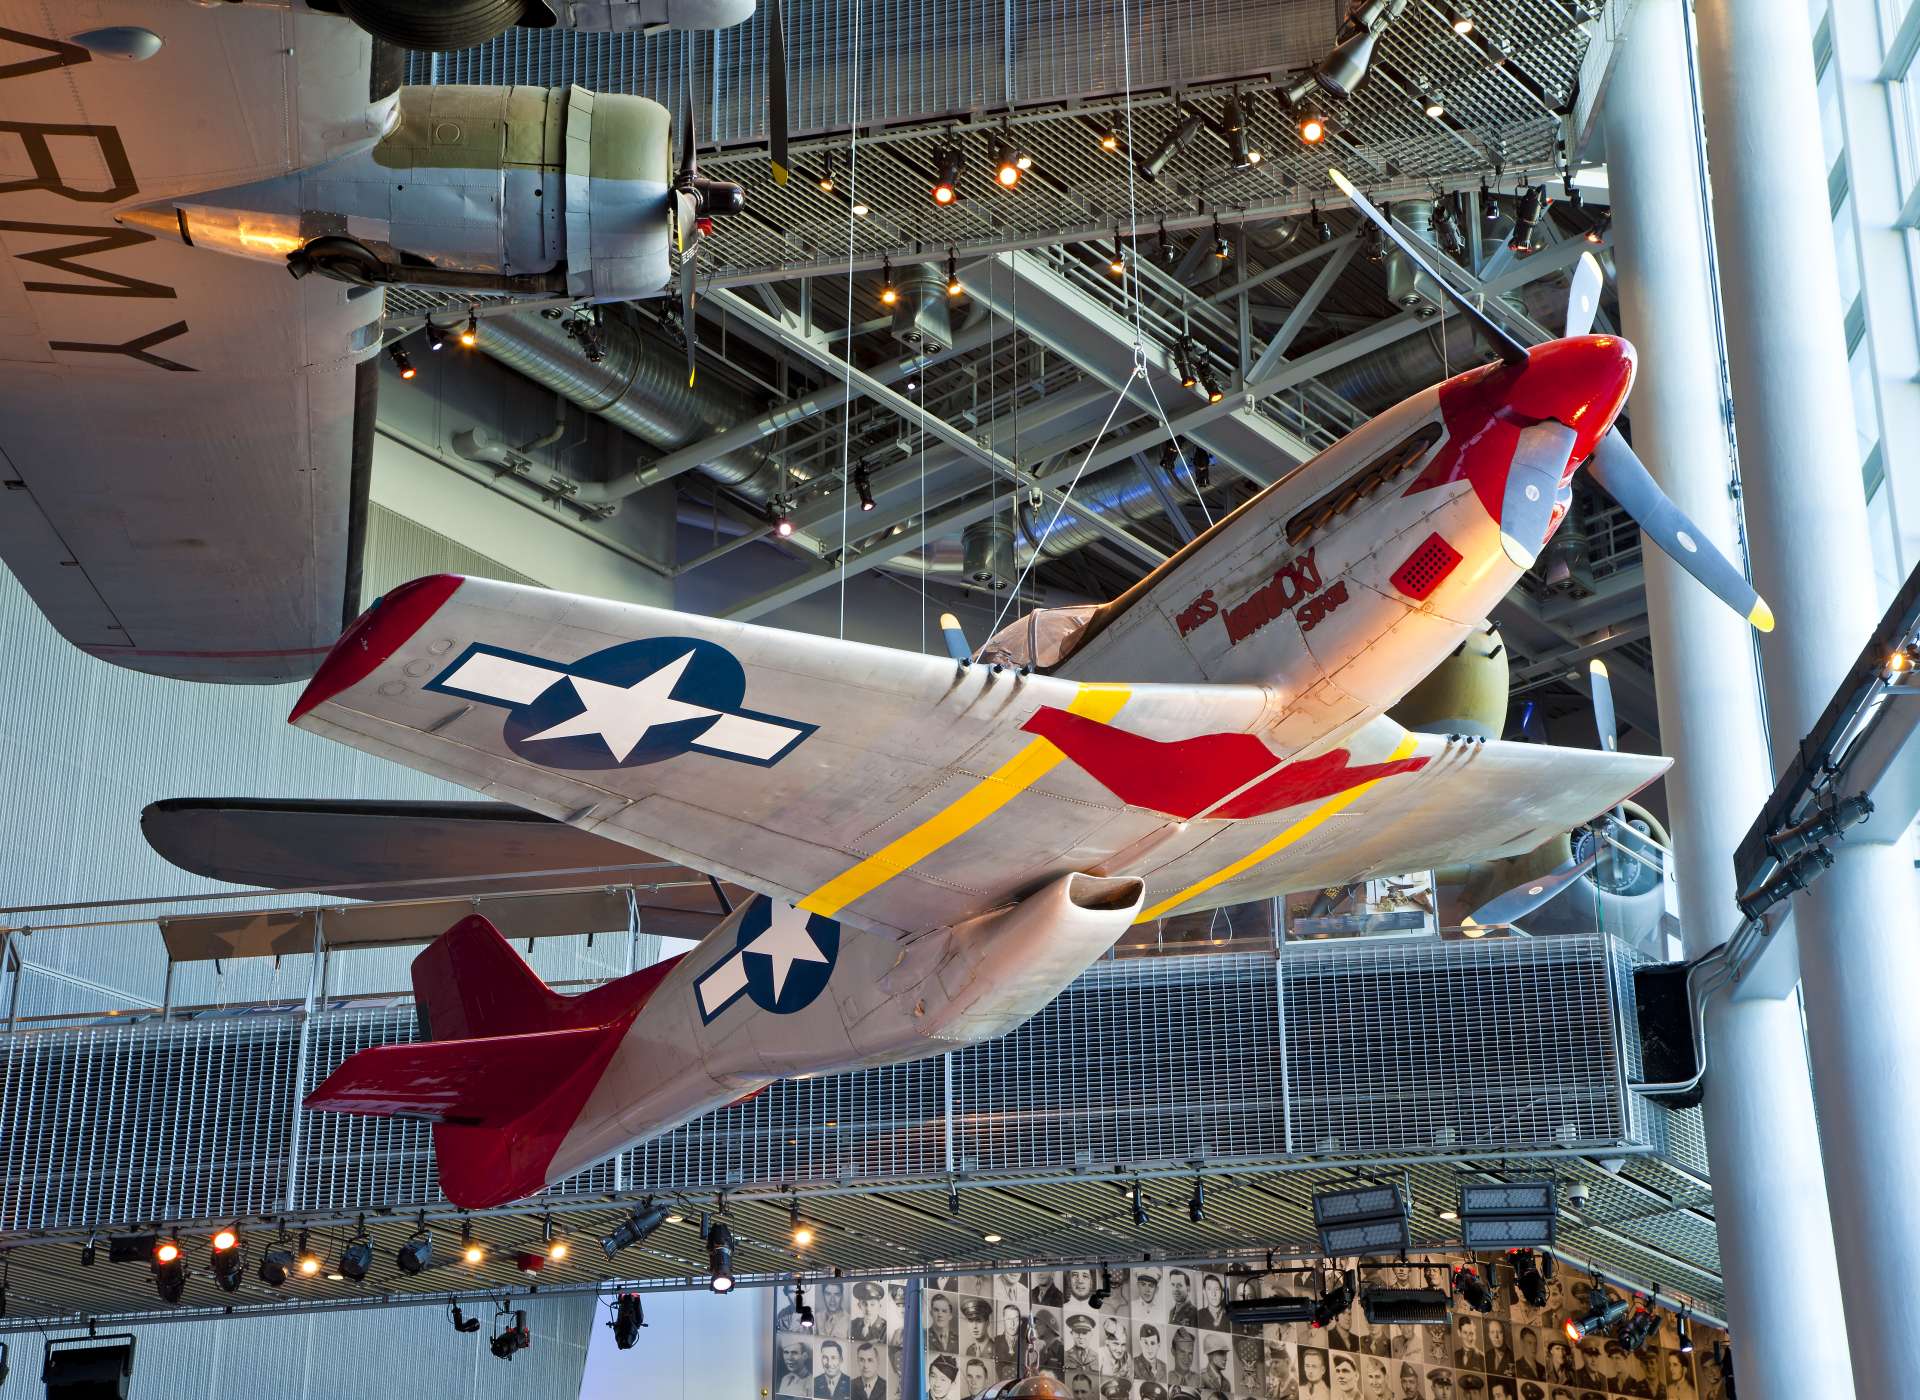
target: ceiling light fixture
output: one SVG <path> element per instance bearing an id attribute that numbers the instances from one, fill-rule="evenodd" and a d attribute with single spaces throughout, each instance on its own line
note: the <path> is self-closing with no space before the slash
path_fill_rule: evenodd
<path id="1" fill-rule="evenodd" d="M 1524 189 L 1517 199 L 1513 226 L 1507 246 L 1515 252 L 1531 251 L 1533 233 L 1549 202 L 1545 185 L 1534 185 Z"/>
<path id="2" fill-rule="evenodd" d="M 634 1292 L 623 1292 L 618 1297 L 607 1325 L 613 1330 L 617 1349 L 623 1350 L 631 1349 L 637 1341 L 637 1332 L 646 1326 L 641 1296 Z"/>
<path id="3" fill-rule="evenodd" d="M 224 1291 L 231 1293 L 237 1291 L 242 1281 L 245 1261 L 237 1228 L 229 1227 L 218 1231 L 211 1241 L 210 1266 L 217 1285 Z"/>
<path id="4" fill-rule="evenodd" d="M 810 1246 L 815 1237 L 813 1228 L 806 1222 L 801 1214 L 797 1196 L 790 1197 L 789 1221 L 791 1242 L 796 1249 Z M 857 468 L 855 474 L 855 484 L 860 493 L 863 511 L 874 508 L 865 480 L 865 468 Z"/>
<path id="5" fill-rule="evenodd" d="M 1493 1294 L 1486 1281 L 1476 1267 L 1463 1265 L 1455 1269 L 1453 1275 L 1454 1291 L 1473 1311 L 1484 1314 L 1490 1312 L 1494 1301 Z"/>
<path id="6" fill-rule="evenodd" d="M 937 205 L 948 206 L 956 202 L 959 196 L 958 183 L 964 160 L 964 152 L 958 142 L 949 137 L 947 141 L 935 150 L 934 159 L 936 178 L 930 192 L 931 198 Z"/>
<path id="7" fill-rule="evenodd" d="M 824 166 L 816 181 L 818 189 L 824 194 L 832 194 L 836 188 L 836 184 L 833 172 L 833 160 L 832 153 L 828 152 L 825 158 Z"/>
<path id="8" fill-rule="evenodd" d="M 1445 115 L 1446 109 L 1444 103 L 1437 93 L 1426 95 L 1423 105 L 1423 109 L 1426 116 L 1431 119 L 1439 119 Z"/>
<path id="9" fill-rule="evenodd" d="M 1114 246 L 1113 251 L 1108 261 L 1108 272 L 1115 277 L 1124 277 L 1127 270 L 1127 264 L 1123 245 L 1119 231 L 1116 229 L 1114 236 Z"/>
<path id="10" fill-rule="evenodd" d="M 411 380 L 417 376 L 417 370 L 403 346 L 396 341 L 388 347 L 389 357 L 403 380 Z"/>
<path id="11" fill-rule="evenodd" d="M 1140 1181 L 1134 1180 L 1131 1193 L 1131 1213 L 1133 1224 L 1137 1227 L 1143 1227 L 1148 1224 L 1149 1216 L 1146 1202 Z"/>
<path id="12" fill-rule="evenodd" d="M 958 275 L 957 254 L 951 248 L 946 264 L 946 295 L 951 299 L 956 299 L 965 294 L 965 288 Z"/>
<path id="13" fill-rule="evenodd" d="M 306 1277 L 316 1276 L 322 1268 L 322 1262 L 318 1254 L 311 1248 L 309 1232 L 304 1229 L 299 1234 L 297 1248 L 297 1267 L 300 1274 Z"/>
<path id="14" fill-rule="evenodd" d="M 1205 120 L 1199 113 L 1188 113 L 1154 149 L 1144 162 L 1137 163 L 1138 173 L 1147 180 L 1154 181 L 1176 155 L 1187 145 Z"/>
<path id="15" fill-rule="evenodd" d="M 711 1292 L 730 1293 L 736 1284 L 732 1265 L 734 1239 L 731 1230 L 724 1220 L 711 1221 L 706 1231 L 706 1241 L 709 1259 Z"/>
<path id="16" fill-rule="evenodd" d="M 1218 382 L 1209 370 L 1201 374 L 1201 385 L 1208 404 L 1216 404 L 1222 401 L 1224 397 L 1223 391 Z"/>
<path id="17" fill-rule="evenodd" d="M 775 513 L 774 530 L 776 536 L 783 539 L 791 537 L 795 532 L 795 525 L 789 512 L 790 508 L 783 497 L 775 497 L 773 503 Z"/>
<path id="18" fill-rule="evenodd" d="M 1319 242 L 1324 243 L 1330 242 L 1335 234 L 1328 218 L 1317 206 L 1317 201 L 1310 203 L 1309 219 Z"/>
<path id="19" fill-rule="evenodd" d="M 1237 89 L 1227 98 L 1223 107 L 1220 130 L 1228 148 L 1230 167 L 1236 170 L 1244 170 L 1260 163 L 1263 153 L 1251 146 L 1247 128 L 1247 113 Z"/>
<path id="20" fill-rule="evenodd" d="M 860 509 L 864 513 L 873 511 L 877 506 L 872 493 L 869 469 L 862 465 L 855 470 L 853 479 L 854 485 L 860 504 Z M 806 1228 L 807 1240 L 798 1238 L 800 1231 L 796 1230 L 795 1244 L 802 1246 L 812 1240 L 812 1230 Z"/>
<path id="21" fill-rule="evenodd" d="M 1474 20 L 1471 10 L 1462 4 L 1453 7 L 1450 21 L 1452 29 L 1457 33 L 1464 36 L 1471 33 L 1474 28 Z"/>
<path id="22" fill-rule="evenodd" d="M 1117 152 L 1122 144 L 1118 131 L 1113 127 L 1109 125 L 1101 129 L 1098 140 L 1101 149 L 1110 153 Z"/>
<path id="23" fill-rule="evenodd" d="M 883 281 L 878 297 L 881 304 L 890 308 L 896 305 L 899 299 L 898 291 L 894 282 L 890 259 L 884 259 L 883 264 Z"/>
<path id="24" fill-rule="evenodd" d="M 1201 1178 L 1196 1177 L 1192 1194 L 1188 1203 L 1188 1214 L 1190 1222 L 1196 1224 L 1205 1223 L 1205 1209 L 1204 1186 Z M 1174 446 L 1171 442 L 1167 445 L 1170 448 Z"/>
<path id="25" fill-rule="evenodd" d="M 462 1259 L 470 1267 L 477 1267 L 486 1261 L 486 1250 L 484 1245 L 473 1238 L 471 1218 L 463 1221 L 462 1232 Z"/>
<path id="26" fill-rule="evenodd" d="M 643 1241 L 664 1223 L 672 1223 L 675 1219 L 665 1208 L 650 1199 L 634 1210 L 628 1218 L 602 1239 L 602 1249 L 609 1259 L 621 1250 Z"/>
<path id="27" fill-rule="evenodd" d="M 459 333 L 459 341 L 463 347 L 472 348 L 477 345 L 478 333 L 477 311 L 471 308 L 465 325 Z"/>
<path id="28" fill-rule="evenodd" d="M 1368 0 L 1367 4 L 1353 14 L 1347 22 L 1350 32 L 1315 70 L 1315 77 L 1321 87 L 1335 98 L 1346 98 L 1366 78 L 1378 39 L 1389 23 L 1405 6 L 1407 0 Z"/>
<path id="29" fill-rule="evenodd" d="M 1609 211 L 1601 214 L 1585 232 L 1584 238 L 1589 244 L 1598 245 L 1604 243 L 1610 233 L 1611 216 Z"/>
<path id="30" fill-rule="evenodd" d="M 444 348 L 446 337 L 444 329 L 435 325 L 430 317 L 426 319 L 424 327 L 427 344 L 430 351 L 436 352 Z"/>
<path id="31" fill-rule="evenodd" d="M 850 205 L 851 212 L 855 218 L 867 218 L 870 212 L 870 207 L 864 200 L 856 199 Z"/>
<path id="32" fill-rule="evenodd" d="M 1216 215 L 1212 223 L 1212 252 L 1216 260 L 1225 261 L 1232 257 L 1232 247 L 1223 230 Z"/>
<path id="33" fill-rule="evenodd" d="M 1609 1330 L 1625 1317 L 1630 1307 L 1630 1302 L 1624 1299 L 1610 1300 L 1605 1288 L 1597 1284 L 1590 1290 L 1587 1311 L 1579 1318 L 1568 1317 L 1563 1324 L 1564 1333 L 1570 1341 L 1577 1343 L 1593 1333 Z"/>
<path id="34" fill-rule="evenodd" d="M 1316 145 L 1323 141 L 1326 133 L 1325 121 L 1318 113 L 1308 110 L 1300 115 L 1298 126 L 1299 135 L 1305 144 Z"/>
<path id="35" fill-rule="evenodd" d="M 1310 1325 L 1315 1329 L 1325 1329 L 1352 1307 L 1356 1292 L 1354 1271 L 1350 1270 L 1342 1274 L 1341 1281 L 1334 1288 L 1323 1293 L 1314 1310 Z"/>

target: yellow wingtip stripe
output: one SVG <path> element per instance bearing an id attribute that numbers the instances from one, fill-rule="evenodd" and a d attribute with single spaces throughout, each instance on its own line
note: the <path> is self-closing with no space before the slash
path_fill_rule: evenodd
<path id="1" fill-rule="evenodd" d="M 1135 925 L 1150 922 L 1182 904 L 1253 868 L 1310 833 L 1325 821 L 1350 805 L 1384 778 L 1374 778 L 1336 794 L 1245 856 L 1141 912 L 1134 921 Z M 1416 736 L 1408 732 L 1392 751 L 1387 761 L 1394 762 L 1410 757 L 1418 745 Z"/>

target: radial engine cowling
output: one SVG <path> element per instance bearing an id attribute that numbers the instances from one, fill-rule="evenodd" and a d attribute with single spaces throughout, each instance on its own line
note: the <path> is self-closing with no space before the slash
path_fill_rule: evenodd
<path id="1" fill-rule="evenodd" d="M 229 254 L 285 261 L 296 276 L 318 273 L 352 282 L 562 296 L 594 302 L 658 296 L 670 283 L 668 197 L 671 180 L 671 117 L 662 105 L 638 96 L 596 93 L 584 88 L 448 86 L 402 87 L 392 127 L 377 144 L 334 161 L 265 181 L 182 196 L 120 212 L 122 222 Z"/>

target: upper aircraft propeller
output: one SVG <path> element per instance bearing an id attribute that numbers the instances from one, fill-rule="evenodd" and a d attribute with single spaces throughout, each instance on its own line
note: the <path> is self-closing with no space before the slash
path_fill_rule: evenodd
<path id="1" fill-rule="evenodd" d="M 681 327 L 687 350 L 690 386 L 695 382 L 698 340 L 694 312 L 698 247 L 711 228 L 711 218 L 736 214 L 745 207 L 745 192 L 739 184 L 708 179 L 699 173 L 697 161 L 697 136 L 691 80 L 683 109 L 681 161 L 672 187 L 673 219 L 677 250 L 680 255 L 679 276 Z"/>
<path id="2" fill-rule="evenodd" d="M 1772 611 L 1739 570 L 1663 492 L 1616 426 L 1599 443 L 1586 465 L 1594 480 L 1639 524 L 1647 539 L 1758 629 L 1771 632 L 1774 622 Z M 1526 365 L 1530 350 L 1485 311 L 1438 273 L 1418 248 L 1336 169 L 1329 176 L 1356 209 L 1375 226 L 1468 317 L 1506 364 Z M 1574 337 L 1588 333 L 1599 302 L 1600 267 L 1588 253 L 1576 269 L 1570 293 L 1566 335 Z M 1520 489 L 1510 489 L 1502 506 L 1502 539 L 1539 539 L 1540 533 L 1529 533 L 1546 502 L 1525 493 L 1527 471 L 1515 470 Z"/>

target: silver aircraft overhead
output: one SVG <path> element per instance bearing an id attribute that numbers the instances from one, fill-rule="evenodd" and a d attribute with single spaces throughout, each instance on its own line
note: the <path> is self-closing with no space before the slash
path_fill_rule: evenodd
<path id="1" fill-rule="evenodd" d="M 94 656 L 146 672 L 206 681 L 278 681 L 308 676 L 355 612 L 386 285 L 411 285 L 590 302 L 658 295 L 670 288 L 669 238 L 693 248 L 712 216 L 739 208 L 739 187 L 701 179 L 690 153 L 674 171 L 669 114 L 647 99 L 566 88 L 402 88 L 398 52 L 339 15 L 288 3 L 199 5 L 167 0 L 103 0 L 85 5 L 0 0 L 0 556 L 63 635 Z M 573 26 L 647 16 L 680 24 L 738 21 L 750 3 L 563 5 Z M 383 0 L 348 0 L 359 17 L 389 8 Z"/>

